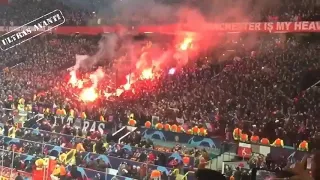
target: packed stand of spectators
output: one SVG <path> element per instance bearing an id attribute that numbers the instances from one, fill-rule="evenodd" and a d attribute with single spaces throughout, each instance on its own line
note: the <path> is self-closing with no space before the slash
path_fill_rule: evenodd
<path id="1" fill-rule="evenodd" d="M 319 103 L 316 97 L 318 90 L 313 88 L 300 95 L 297 82 L 306 70 L 319 68 L 317 45 L 313 43 L 307 43 L 291 40 L 282 43 L 282 48 L 277 41 L 266 41 L 259 51 L 254 55 L 247 53 L 238 61 L 229 66 L 217 76 L 217 69 L 215 65 L 200 64 L 192 68 L 185 68 L 183 73 L 178 73 L 173 76 L 168 75 L 161 78 L 158 93 L 144 94 L 139 100 L 128 102 L 107 102 L 108 110 L 125 113 L 124 107 L 130 107 L 129 111 L 136 112 L 138 120 L 142 121 L 141 126 L 144 120 L 150 120 L 151 115 L 158 115 L 165 122 L 175 120 L 175 116 L 182 118 L 190 125 L 205 122 L 210 123 L 217 135 L 224 135 L 225 131 L 230 132 L 234 129 L 235 124 L 241 126 L 246 133 L 258 133 L 260 137 L 270 134 L 270 129 L 276 129 L 275 135 L 282 137 L 286 144 L 293 144 L 292 140 L 303 140 L 315 136 L 318 128 L 316 124 L 319 114 L 317 110 Z M 31 41 L 16 48 L 5 52 L 5 60 L 9 62 L 9 56 L 14 57 L 19 62 L 22 58 L 23 63 L 4 74 L 2 90 L 2 97 L 3 103 L 9 94 L 16 100 L 23 95 L 31 102 L 33 94 L 42 90 L 53 88 L 56 83 L 63 87 L 64 83 L 58 74 L 66 75 L 61 69 L 69 67 L 74 64 L 72 60 L 75 54 L 89 54 L 93 51 L 95 42 L 84 38 L 69 37 L 50 39 L 43 38 Z M 51 89 L 47 95 L 37 100 L 49 107 L 55 104 L 64 104 L 68 94 L 64 92 L 59 92 L 55 89 Z M 171 109 L 178 110 L 177 116 Z M 96 117 L 92 113 L 87 116 Z M 285 129 L 277 127 L 285 127 L 290 127 Z M 270 137 L 271 141 L 276 137 Z M 299 134 L 295 133 L 299 129 Z"/>
<path id="2" fill-rule="evenodd" d="M 269 41 L 265 41 L 258 50 L 253 53 L 246 53 L 242 57 L 240 61 L 236 61 L 232 64 L 227 66 L 222 72 L 217 75 L 215 70 L 215 66 L 200 65 L 195 69 L 186 69 L 182 75 L 178 73 L 170 77 L 165 77 L 166 80 L 160 81 L 159 94 L 145 95 L 138 101 L 148 108 L 150 115 L 157 115 L 163 123 L 175 121 L 175 117 L 184 119 L 185 124 L 189 124 L 189 129 L 195 125 L 203 126 L 205 123 L 209 123 L 215 135 L 224 135 L 226 132 L 231 135 L 235 127 L 240 127 L 246 133 L 250 135 L 254 133 L 260 137 L 269 137 L 271 142 L 278 137 L 284 140 L 285 144 L 290 145 L 295 144 L 314 136 L 317 132 L 317 122 L 319 118 L 319 102 L 315 95 L 319 92 L 316 87 L 310 89 L 302 95 L 299 81 L 307 71 L 319 68 L 317 45 L 316 43 L 309 43 L 290 40 L 280 43 L 276 39 Z M 314 129 L 314 131 L 308 131 L 305 129 Z M 132 106 L 137 107 L 137 102 Z M 145 102 L 146 98 L 150 101 Z"/>
<path id="3" fill-rule="evenodd" d="M 61 79 L 58 75 L 66 76 L 67 72 L 62 71 L 76 63 L 74 59 L 75 54 L 82 54 L 91 53 L 95 47 L 91 45 L 96 44 L 94 39 L 89 40 L 84 38 L 64 37 L 46 39 L 46 37 L 40 37 L 27 42 L 16 48 L 6 51 L 2 53 L 3 59 L 2 64 L 4 68 L 4 72 L 1 74 L 2 78 L 1 83 L 3 85 L 1 89 L 2 93 L 2 106 L 9 108 L 11 103 L 18 103 L 17 101 L 14 102 L 8 101 L 8 95 L 12 96 L 15 100 L 19 97 L 24 96 L 27 102 L 32 104 L 34 94 L 40 93 L 55 86 L 56 84 L 63 83 L 65 79 Z M 43 97 L 42 104 L 47 105 L 49 99 Z M 52 107 L 53 102 L 49 103 Z M 13 68 L 9 68 L 15 65 L 17 65 Z M 15 61 L 18 64 L 14 64 Z M 55 99 L 56 102 L 59 99 Z M 59 94 L 56 90 L 55 92 Z"/>
<path id="4" fill-rule="evenodd" d="M 110 2 L 96 1 L 79 2 L 70 0 L 53 1 L 51 0 L 14 0 L 10 2 L 10 5 L 1 6 L 0 23 L 5 26 L 14 26 L 21 25 L 52 11 L 58 9 L 62 11 L 66 19 L 65 25 L 74 25 L 78 26 L 85 25 L 100 25 L 104 24 L 111 25 L 119 24 L 131 26 L 134 25 L 165 24 L 176 23 L 178 19 L 182 20 L 185 18 L 173 12 L 178 4 L 189 8 L 191 5 L 209 18 L 208 21 L 231 22 L 240 22 L 244 19 L 252 21 L 300 21 L 305 20 L 316 21 L 320 18 L 318 12 L 319 6 L 315 0 L 293 1 L 284 0 L 271 3 L 267 1 L 257 2 L 253 0 L 249 1 L 204 1 L 199 2 L 187 1 L 153 1 L 147 2 L 141 1 L 136 3 L 111 1 Z M 158 11 L 168 11 L 167 14 L 172 14 L 170 18 L 166 16 L 152 15 Z M 156 12 L 150 12 L 151 9 Z M 113 9 L 108 11 L 108 8 Z"/>
<path id="5" fill-rule="evenodd" d="M 120 119 L 127 119 L 127 112 L 134 112 L 136 118 L 143 127 L 145 120 L 150 120 L 152 115 L 160 116 L 160 121 L 176 123 L 176 117 L 184 119 L 185 123 L 191 127 L 198 124 L 210 123 L 212 135 L 218 135 L 225 136 L 225 132 L 232 132 L 236 126 L 241 127 L 249 135 L 254 133 L 262 137 L 268 136 L 271 141 L 277 137 L 284 139 L 285 144 L 293 144 L 317 135 L 318 128 L 316 124 L 319 114 L 317 110 L 319 103 L 316 97 L 318 92 L 316 86 L 301 94 L 298 82 L 306 71 L 319 68 L 317 45 L 313 43 L 307 43 L 291 40 L 280 43 L 276 40 L 266 40 L 255 53 L 247 52 L 242 53 L 241 60 L 233 63 L 220 72 L 220 65 L 199 63 L 173 75 L 165 75 L 157 80 L 158 85 L 155 93 L 141 93 L 139 99 L 126 101 L 126 97 L 119 97 L 120 101 L 103 101 L 100 108 L 89 108 L 88 119 L 98 120 L 101 110 L 106 109 L 105 113 L 118 114 Z M 5 60 L 9 61 L 10 55 L 19 61 L 23 59 L 23 63 L 4 74 L 2 90 L 2 100 L 5 107 L 7 95 L 12 95 L 16 103 L 22 95 L 30 103 L 51 108 L 54 104 L 66 107 L 67 113 L 69 108 L 86 109 L 73 102 L 69 102 L 66 98 L 71 99 L 72 94 L 66 88 L 64 78 L 68 72 L 62 70 L 74 65 L 74 54 L 92 54 L 96 48 L 94 39 L 74 37 L 67 37 L 51 39 L 44 38 L 31 41 L 16 48 L 5 52 Z M 48 89 L 48 92 L 34 100 L 32 95 Z M 274 135 L 270 134 L 270 130 L 275 131 Z M 289 127 L 283 130 L 284 126 Z"/>

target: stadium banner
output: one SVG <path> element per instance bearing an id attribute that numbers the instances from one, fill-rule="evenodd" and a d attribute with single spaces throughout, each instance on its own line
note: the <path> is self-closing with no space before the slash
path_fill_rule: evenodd
<path id="1" fill-rule="evenodd" d="M 217 138 L 209 138 L 201 136 L 196 136 L 190 135 L 183 133 L 178 133 L 167 131 L 162 131 L 153 129 L 139 128 L 138 130 L 141 132 L 142 136 L 146 139 L 155 139 L 165 141 L 169 141 L 182 143 L 189 144 L 196 147 L 199 146 L 207 147 L 216 149 L 221 147 L 221 143 L 222 143 L 221 139 Z"/>
<path id="2" fill-rule="evenodd" d="M 298 32 L 320 32 L 320 21 L 301 21 L 299 22 L 255 22 L 233 23 L 208 23 L 201 26 L 209 32 L 211 31 L 218 32 L 262 32 L 275 33 Z M 140 32 L 152 32 L 173 33 L 179 30 L 184 31 L 197 31 L 196 27 L 192 27 L 187 25 L 165 25 L 167 26 L 161 25 L 163 26 L 142 26 L 135 28 Z"/>
<path id="3" fill-rule="evenodd" d="M 209 23 L 204 25 L 204 29 L 209 32 L 211 31 L 218 32 L 262 32 L 275 33 L 298 32 L 320 32 L 320 21 L 302 21 L 298 22 L 259 22 L 237 23 Z M 88 27 L 74 27 L 60 26 L 55 29 L 55 32 L 59 34 L 70 34 L 74 33 L 91 34 L 96 34 L 109 32 L 113 32 L 117 31 L 117 27 L 104 26 Z M 198 31 L 194 27 L 190 27 L 182 25 L 173 24 L 171 25 L 149 26 L 143 26 L 135 27 L 135 30 L 140 33 L 164 33 L 171 34 L 175 33 L 179 30 L 180 31 Z"/>
<path id="4" fill-rule="evenodd" d="M 153 165 L 149 163 L 145 163 L 124 159 L 113 157 L 117 155 L 116 151 L 112 151 L 107 154 L 98 154 L 91 152 L 81 152 L 82 162 L 88 163 L 94 159 L 95 160 L 99 159 L 103 161 L 109 167 L 114 169 L 118 169 L 119 165 L 125 163 L 138 167 L 145 166 L 152 170 L 156 169 L 168 175 L 170 174 L 171 168 L 161 166 Z M 10 145 L 15 145 L 16 147 L 20 147 L 35 146 L 33 147 L 43 146 L 44 154 L 55 157 L 59 159 L 62 154 L 66 154 L 65 162 L 68 164 L 73 161 L 74 161 L 75 157 L 76 151 L 72 150 L 73 149 L 65 148 L 60 146 L 56 146 L 48 144 L 44 144 L 39 142 L 30 141 L 16 138 L 12 138 L 4 136 L 0 136 L 0 140 L 4 142 L 5 144 Z M 80 167 L 77 168 L 81 174 L 84 179 L 95 178 L 97 174 L 97 171 Z M 21 154 L 21 162 L 30 161 L 37 157 L 29 155 Z M 106 176 L 104 172 L 99 172 L 101 178 Z M 70 170 L 71 166 L 66 166 Z M 12 153 L 11 151 L 7 151 L 5 152 Z M 103 178 L 108 180 L 109 178 Z"/>
<path id="5" fill-rule="evenodd" d="M 62 117 L 57 116 L 53 116 L 50 120 L 51 120 L 51 124 L 54 124 L 58 126 L 58 128 L 56 129 L 59 134 L 63 128 L 64 125 L 66 124 L 79 128 L 81 131 L 86 132 L 94 132 L 99 131 L 101 135 L 102 134 L 107 134 L 107 133 L 112 131 L 112 129 L 114 126 L 114 122 L 105 122 L 89 120 L 85 120 L 78 118 Z"/>
<path id="6" fill-rule="evenodd" d="M 206 31 L 225 32 L 257 32 L 280 33 L 284 33 L 291 32 L 295 33 L 308 32 L 320 32 L 320 21 L 298 21 L 296 22 L 254 22 L 232 23 L 208 23 L 202 26 Z M 77 33 L 94 35 L 103 33 L 115 32 L 124 27 L 114 26 L 60 26 L 51 30 L 54 32 L 60 34 L 72 34 Z M 135 27 L 135 31 L 142 33 L 163 33 L 172 34 L 178 31 L 197 31 L 196 27 L 192 27 L 187 25 L 175 24 L 166 25 L 152 26 L 143 26 Z M 8 27 L 0 26 L 0 30 L 3 32 L 7 32 L 18 27 Z"/>

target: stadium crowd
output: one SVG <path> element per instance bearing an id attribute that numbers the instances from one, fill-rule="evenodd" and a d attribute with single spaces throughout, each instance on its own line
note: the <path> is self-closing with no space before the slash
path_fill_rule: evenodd
<path id="1" fill-rule="evenodd" d="M 115 115 L 122 121 L 127 121 L 127 112 L 134 112 L 139 125 L 144 125 L 146 121 L 150 121 L 152 115 L 159 116 L 161 122 L 177 123 L 176 118 L 182 118 L 189 128 L 199 124 L 208 123 L 207 127 L 212 135 L 225 136 L 225 132 L 230 135 L 236 127 L 243 129 L 249 136 L 254 133 L 261 137 L 267 137 L 272 141 L 278 137 L 284 140 L 285 144 L 292 145 L 304 140 L 308 140 L 317 135 L 317 120 L 320 114 L 317 110 L 319 103 L 316 96 L 319 92 L 316 87 L 309 89 L 301 94 L 298 81 L 302 78 L 303 74 L 319 67 L 317 45 L 312 43 L 305 43 L 294 41 L 283 42 L 285 47 L 279 47 L 278 41 L 270 41 L 259 49 L 255 55 L 248 52 L 239 61 L 235 61 L 227 66 L 219 73 L 220 65 L 199 64 L 191 68 L 185 68 L 183 72 L 172 75 L 164 75 L 158 82 L 157 93 L 148 94 L 141 94 L 140 99 L 125 101 L 102 102 L 105 107 L 87 109 L 77 102 L 70 101 L 72 94 L 68 91 L 65 78 L 68 73 L 62 69 L 70 67 L 73 63 L 74 54 L 81 53 L 90 54 L 95 48 L 92 41 L 82 37 L 58 37 L 53 40 L 43 38 L 31 41 L 5 53 L 4 59 L 10 64 L 9 57 L 13 57 L 16 61 L 23 62 L 11 69 L 6 68 L 2 80 L 2 103 L 4 107 L 11 108 L 12 97 L 16 106 L 22 97 L 26 100 L 26 104 L 33 104 L 36 109 L 41 109 L 64 106 L 69 114 L 70 109 L 75 109 L 79 112 L 86 111 L 87 118 L 98 120 L 100 116 Z M 269 133 L 271 129 L 277 129 L 274 135 Z M 103 115 L 101 109 L 107 109 Z M 119 99 L 126 99 L 126 95 Z M 34 98 L 35 93 L 39 96 Z M 69 49 L 67 52 L 62 49 Z M 289 127 L 283 130 L 284 126 Z"/>
<path id="2" fill-rule="evenodd" d="M 100 102 L 101 107 L 86 107 L 73 99 L 67 83 L 68 72 L 65 70 L 75 64 L 74 58 L 75 54 L 87 54 L 92 55 L 97 49 L 99 36 L 92 37 L 78 36 L 43 35 L 7 51 L 1 53 L 2 59 L 0 63 L 3 72 L 0 76 L 0 98 L 2 107 L 11 109 L 13 104 L 18 105 L 21 98 L 25 99 L 25 103 L 33 105 L 32 112 L 42 113 L 48 108 L 50 112 L 44 117 L 49 119 L 55 112 L 54 106 L 63 108 L 69 115 L 71 108 L 80 112 L 86 111 L 86 119 L 103 120 L 112 115 L 124 125 L 127 121 L 128 112 L 133 113 L 138 126 L 142 126 L 154 116 L 159 116 L 159 122 L 174 124 L 179 124 L 178 120 L 182 119 L 187 130 L 195 126 L 208 128 L 209 136 L 220 136 L 230 139 L 235 128 L 239 128 L 244 133 L 250 136 L 255 135 L 273 140 L 281 138 L 285 145 L 296 145 L 304 139 L 316 145 L 315 140 L 319 134 L 320 100 L 320 92 L 317 86 L 308 89 L 300 87 L 299 81 L 304 78 L 304 74 L 319 69 L 319 44 L 305 39 L 300 40 L 293 38 L 282 41 L 268 35 L 260 40 L 260 44 L 253 49 L 247 50 L 237 46 L 237 58 L 230 58 L 232 62 L 217 63 L 216 56 L 201 57 L 197 62 L 172 75 L 166 74 L 157 80 L 156 91 L 151 93 L 140 93 L 138 99 L 123 95 L 111 102 Z M 108 152 L 108 155 L 130 160 L 145 162 L 151 157 L 164 154 L 149 155 L 155 152 L 147 149 L 155 149 L 152 144 L 135 137 L 126 142 L 141 148 L 130 154 L 118 149 L 119 144 L 109 142 L 107 147 L 105 137 L 96 132 L 77 132 L 66 124 L 61 124 L 62 130 L 40 121 L 38 126 L 42 129 L 72 135 L 84 136 L 80 141 L 72 142 L 74 139 L 56 136 L 50 137 L 44 133 L 36 135 L 31 131 L 18 130 L 15 137 L 36 141 L 43 141 L 50 144 L 73 148 L 75 144 L 82 143 L 85 151 L 103 153 Z M 2 7 L 1 13 L 2 25 L 11 26 L 19 25 L 55 9 L 62 9 L 67 19 L 66 25 L 86 25 L 87 21 L 95 16 L 91 11 L 73 10 L 63 3 L 55 1 L 44 1 L 14 0 L 12 6 Z M 275 11 L 264 10 L 260 20 L 289 20 L 293 21 L 302 20 L 317 20 L 315 1 L 306 1 L 301 4 L 295 1 L 285 2 Z M 147 169 L 126 164 L 120 167 L 120 175 L 139 178 L 145 176 Z M 42 157 L 43 151 L 40 143 L 23 144 L 22 152 L 31 155 L 36 154 Z M 102 162 L 91 161 L 85 165 L 79 157 L 77 165 L 102 171 L 107 165 Z M 13 114 L 8 111 L 3 111 L 1 121 L 9 127 L 13 124 L 6 124 Z M 4 149 L 11 150 L 18 147 L 2 142 Z M 27 171 L 31 170 L 33 163 L 27 163 L 22 166 Z M 22 167 L 19 160 L 14 160 L 14 167 L 18 169 Z M 176 147 L 180 154 L 186 152 L 180 147 Z M 25 7 L 29 11 L 20 18 L 20 12 L 25 12 Z M 10 166 L 10 158 L 5 161 L 6 166 Z M 171 164 L 164 160 L 161 164 L 166 165 Z M 190 155 L 197 154 L 196 150 L 191 151 Z M 152 23 L 152 19 L 144 22 Z M 207 63 L 202 59 L 209 59 Z M 238 44 L 243 44 L 239 39 Z M 120 23 L 121 19 L 115 20 Z"/>
<path id="3" fill-rule="evenodd" d="M 311 42 L 307 43 L 291 40 L 285 42 L 280 46 L 276 39 L 267 42 L 253 53 L 245 52 L 240 61 L 234 60 L 222 70 L 214 64 L 208 65 L 199 64 L 181 73 L 163 77 L 167 81 L 161 81 L 158 93 L 145 95 L 138 101 L 126 102 L 126 107 L 135 107 L 129 111 L 134 112 L 139 125 L 143 125 L 145 121 L 150 120 L 152 114 L 159 115 L 162 122 L 168 122 L 176 117 L 183 118 L 189 126 L 199 125 L 203 122 L 211 123 L 211 135 L 220 135 L 231 134 L 235 127 L 241 128 L 245 133 L 258 135 L 262 137 L 267 137 L 271 140 L 279 137 L 284 140 L 285 144 L 290 145 L 297 143 L 301 140 L 310 140 L 317 136 L 317 125 L 319 102 L 316 96 L 319 92 L 316 86 L 301 93 L 296 90 L 300 88 L 298 81 L 306 70 L 308 71 L 320 67 L 317 58 L 317 45 Z M 61 94 L 55 89 L 39 98 L 33 99 L 33 93 L 40 93 L 53 87 L 57 83 L 61 83 L 61 74 L 68 74 L 62 70 L 75 63 L 67 59 L 78 53 L 91 53 L 95 43 L 85 38 L 73 37 L 56 37 L 52 39 L 48 37 L 42 37 L 45 41 L 35 40 L 12 50 L 7 51 L 8 57 L 15 57 L 22 64 L 10 69 L 6 69 L 2 75 L 3 79 L 2 94 L 2 103 L 4 107 L 11 108 L 10 96 L 14 103 L 18 105 L 18 101 L 22 96 L 28 103 L 34 104 L 34 111 L 43 111 L 39 109 L 51 108 L 55 104 L 63 104 L 65 100 Z M 59 143 L 59 138 L 51 138 L 44 136 L 45 140 L 56 145 L 66 144 L 66 147 L 72 148 L 72 143 L 63 138 Z M 115 109 L 109 108 L 110 113 L 114 110 L 126 117 L 124 109 L 119 108 L 124 102 L 113 101 Z M 62 133 L 79 135 L 83 132 L 72 133 L 65 124 Z M 131 159 L 137 158 L 137 152 L 129 156 L 124 154 L 115 156 Z M 98 120 L 99 110 L 93 114 L 87 113 L 88 117 Z M 14 55 L 22 51 L 26 47 L 23 62 L 19 56 Z M 92 150 L 93 144 L 84 142 L 84 148 Z M 49 127 L 39 127 L 49 131 L 53 130 L 50 123 L 46 123 Z M 94 140 L 97 135 L 84 132 Z M 39 151 L 29 151 L 41 155 L 40 147 L 36 146 Z M 29 140 L 35 136 L 29 136 L 30 132 L 25 134 Z M 178 113 L 173 113 L 172 108 L 179 109 Z M 74 108 L 73 103 L 68 103 L 70 108 Z M 275 134 L 269 134 L 271 130 L 275 130 Z M 71 49 L 66 52 L 61 50 L 67 48 Z M 23 138 L 17 131 L 17 137 Z M 32 48 L 28 45 L 34 42 Z M 151 148 L 146 143 L 144 147 Z M 45 46 L 45 51 L 41 50 Z M 150 108 L 146 112 L 146 107 Z M 293 71 L 297 73 L 288 73 Z"/>

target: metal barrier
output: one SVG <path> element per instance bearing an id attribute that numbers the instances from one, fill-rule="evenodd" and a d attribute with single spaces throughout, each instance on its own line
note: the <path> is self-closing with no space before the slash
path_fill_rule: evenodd
<path id="1" fill-rule="evenodd" d="M 207 168 L 214 170 L 220 170 L 222 169 L 222 165 L 224 161 L 230 161 L 238 157 L 237 152 L 238 144 L 234 143 L 227 142 L 223 142 L 221 145 L 220 149 L 220 153 L 214 157 L 211 157 L 211 159 L 208 163 Z"/>
<path id="2" fill-rule="evenodd" d="M 0 174 L 1 180 L 9 180 L 14 179 L 19 175 L 27 179 L 28 180 L 32 180 L 32 173 L 29 173 L 23 170 L 15 170 L 20 168 L 14 167 L 14 162 L 15 158 L 20 156 L 24 154 L 6 150 L 2 147 L 2 149 L 0 149 L 1 156 L 0 160 L 1 158 Z"/>
<path id="3" fill-rule="evenodd" d="M 43 170 L 38 170 L 38 173 L 36 172 L 37 170 L 33 169 L 33 173 L 26 172 L 25 170 L 27 169 L 32 170 L 32 164 L 30 164 L 31 161 L 37 157 L 33 156 L 22 153 L 19 153 L 2 149 L 0 149 L 2 166 L 0 166 L 0 179 L 3 180 L 10 180 L 15 179 L 18 175 L 18 174 L 27 180 L 45 180 L 50 179 L 50 175 L 49 168 L 43 168 Z M 81 167 L 77 167 L 77 168 L 81 175 L 83 177 L 86 179 L 95 177 L 100 179 L 107 180 L 115 179 L 120 180 L 135 180 L 135 178 L 130 178 L 122 176 L 120 176 L 115 173 L 111 173 L 98 171 L 86 168 Z M 23 163 L 28 165 L 22 170 L 18 170 L 18 171 L 15 169 L 19 169 L 22 167 L 15 167 L 13 163 L 15 159 L 15 158 L 19 158 L 18 160 L 23 162 Z M 71 167 L 67 165 L 66 169 L 70 172 Z M 9 167 L 4 166 L 9 163 Z M 6 162 L 9 160 L 11 162 Z"/>
<path id="4" fill-rule="evenodd" d="M 134 167 L 140 167 L 144 166 L 145 168 L 149 170 L 150 169 L 152 170 L 156 169 L 160 171 L 169 175 L 172 170 L 171 168 L 159 166 L 154 165 L 147 162 L 143 163 L 131 160 L 118 158 L 116 157 L 103 154 L 98 154 L 90 152 L 82 152 L 83 158 L 84 161 L 89 162 L 91 158 L 104 160 L 103 161 L 109 166 L 116 169 L 120 166 L 123 162 Z M 2 136 L 4 143 L 9 144 L 16 144 L 20 146 L 22 146 L 26 143 L 32 143 L 32 146 L 36 146 L 38 144 L 42 146 L 42 149 L 48 149 L 49 155 L 55 156 L 52 153 L 56 154 L 55 157 L 59 159 L 60 155 L 64 152 L 68 154 L 66 156 L 71 158 L 75 155 L 69 155 L 72 151 L 72 149 L 66 148 L 64 148 L 60 146 L 56 146 L 33 141 L 7 137 Z M 81 172 L 91 178 L 94 175 L 90 173 L 95 170 L 88 169 L 84 168 L 81 168 Z M 31 158 L 35 156 L 28 155 L 24 155 L 23 158 L 24 160 L 29 159 L 33 159 Z M 192 177 L 188 178 L 192 180 Z M 56 151 L 56 153 L 53 152 Z M 70 162 L 72 162 L 71 159 Z M 100 172 L 103 173 L 105 172 Z"/>

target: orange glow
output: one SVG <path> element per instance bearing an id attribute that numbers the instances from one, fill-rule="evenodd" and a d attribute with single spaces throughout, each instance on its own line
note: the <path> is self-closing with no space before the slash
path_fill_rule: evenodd
<path id="1" fill-rule="evenodd" d="M 150 69 L 146 69 L 142 71 L 142 73 L 141 78 L 144 79 L 152 79 L 154 75 L 153 76 L 152 68 L 148 68 Z"/>
<path id="2" fill-rule="evenodd" d="M 126 75 L 126 84 L 123 86 L 124 90 L 129 90 L 131 86 L 131 75 L 129 74 L 130 75 Z"/>
<path id="3" fill-rule="evenodd" d="M 83 81 L 82 80 L 78 80 L 77 85 L 79 89 L 83 88 Z"/>
<path id="4" fill-rule="evenodd" d="M 123 86 L 124 90 L 129 90 L 131 86 L 131 85 L 127 83 L 128 84 L 126 84 Z"/>
<path id="5" fill-rule="evenodd" d="M 83 89 L 81 93 L 80 94 L 80 99 L 83 101 L 87 102 L 91 102 L 95 101 L 98 97 L 98 95 L 95 89 L 91 87 L 92 88 L 89 88 Z"/>
<path id="6" fill-rule="evenodd" d="M 91 76 L 89 76 L 91 80 L 93 83 L 94 87 L 97 87 L 98 83 L 102 78 L 103 80 L 104 74 L 104 73 L 102 69 L 100 68 L 99 68 L 93 73 L 89 75 Z"/>
<path id="7" fill-rule="evenodd" d="M 192 44 L 191 44 L 193 40 L 191 37 L 186 37 L 183 41 L 181 45 L 180 43 L 180 48 L 179 46 L 180 50 L 182 50 L 184 51 L 191 47 Z"/>
<path id="8" fill-rule="evenodd" d="M 123 89 L 117 89 L 115 93 L 116 96 L 120 96 L 124 91 Z"/>
<path id="9" fill-rule="evenodd" d="M 71 86 L 75 86 L 76 85 L 78 80 L 77 81 L 76 72 L 75 71 L 71 71 L 70 73 L 71 79 L 70 77 L 69 83 L 73 85 Z"/>

